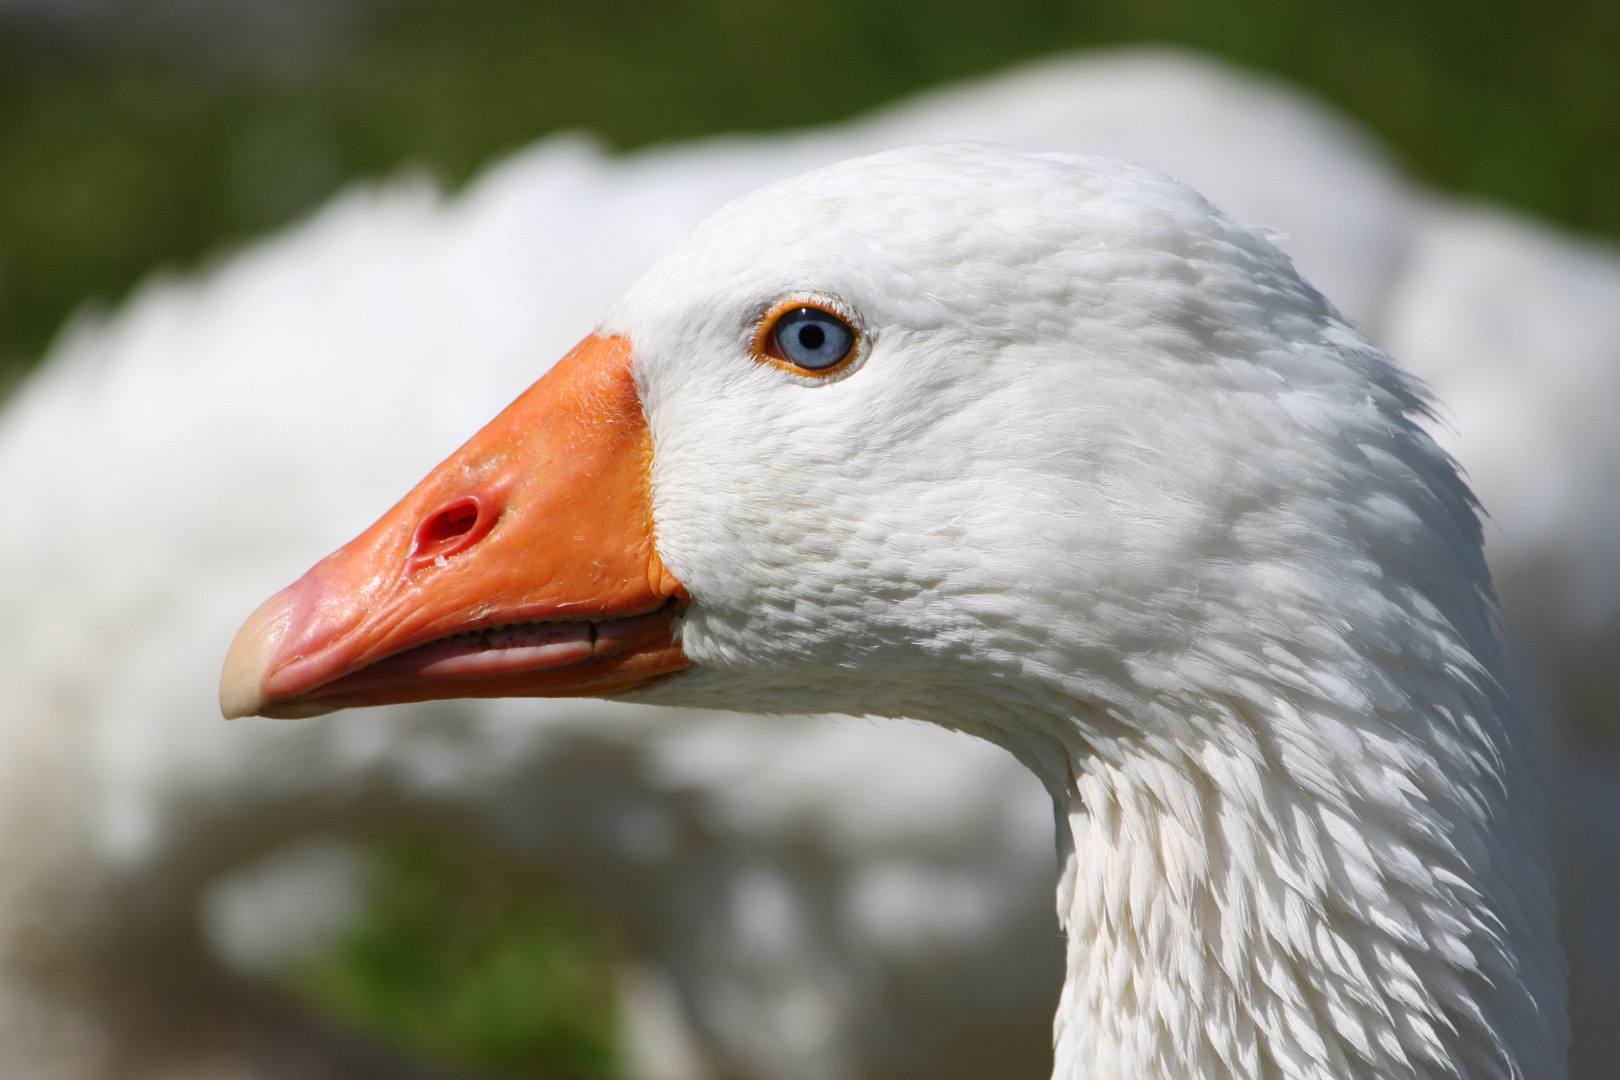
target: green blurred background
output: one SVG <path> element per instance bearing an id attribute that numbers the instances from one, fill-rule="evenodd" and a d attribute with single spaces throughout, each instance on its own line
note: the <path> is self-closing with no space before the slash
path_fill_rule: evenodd
<path id="1" fill-rule="evenodd" d="M 0 369 L 14 373 L 39 357 L 66 315 L 85 301 L 113 302 L 154 266 L 181 266 L 297 217 L 352 177 L 387 175 L 407 163 L 425 166 L 453 187 L 494 157 L 557 128 L 587 128 L 621 149 L 720 131 L 773 129 L 837 120 L 906 93 L 1052 51 L 1149 41 L 1190 45 L 1306 85 L 1380 134 L 1418 175 L 1447 189 L 1490 197 L 1579 228 L 1620 236 L 1620 4 L 1609 0 L 1133 0 L 315 0 L 0 0 Z"/>
<path id="2" fill-rule="evenodd" d="M 361 914 L 337 942 L 314 955 L 287 964 L 270 979 L 275 988 L 329 1016 L 404 1050 L 409 1056 L 470 1075 L 515 1080 L 611 1080 L 622 1075 L 615 981 L 625 953 L 615 928 L 579 898 L 565 894 L 532 869 L 487 851 L 474 851 L 441 835 L 378 835 L 364 845 Z"/>
<path id="3" fill-rule="evenodd" d="M 1490 198 L 1577 228 L 1620 239 L 1620 4 L 1613 0 L 1134 0 L 346 0 L 0 0 L 0 392 L 42 355 L 62 321 L 82 304 L 113 304 L 154 267 L 183 268 L 298 217 L 350 180 L 424 166 L 452 189 L 494 158 L 558 128 L 588 129 L 619 149 L 725 131 L 775 129 L 836 121 L 909 92 L 1057 51 L 1152 41 L 1196 47 L 1306 86 L 1378 133 L 1416 175 L 1445 189 Z M 391 838 L 371 845 L 367 914 L 340 945 L 284 974 L 282 984 L 326 1011 L 439 1060 L 488 1076 L 598 1079 L 616 1076 L 612 970 L 621 953 L 610 926 L 525 871 L 422 840 Z"/>

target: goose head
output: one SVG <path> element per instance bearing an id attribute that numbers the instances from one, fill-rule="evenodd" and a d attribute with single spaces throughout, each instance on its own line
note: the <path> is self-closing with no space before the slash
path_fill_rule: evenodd
<path id="1" fill-rule="evenodd" d="M 1351 464 L 1311 455 L 1337 408 L 1358 422 L 1396 426 L 1385 438 L 1419 438 L 1399 418 L 1413 397 L 1392 370 L 1366 371 L 1373 359 L 1268 243 L 1220 218 L 1194 193 L 1151 171 L 1118 164 L 956 146 L 875 156 L 771 186 L 723 210 L 651 269 L 583 344 L 373 528 L 259 611 L 238 640 L 222 691 L 227 713 L 310 711 L 408 693 L 524 690 L 479 670 L 463 681 L 443 659 L 415 673 L 377 671 L 377 661 L 477 628 L 534 623 L 557 626 L 556 664 L 514 630 L 506 633 L 547 671 L 604 671 L 605 665 L 564 650 L 613 633 L 628 618 L 659 624 L 652 675 L 680 674 L 646 686 L 638 671 L 613 691 L 760 711 L 819 709 L 969 722 L 976 706 L 941 702 L 1056 689 L 1064 714 L 1137 666 L 1193 646 L 1236 606 L 1255 607 L 1259 565 L 1301 565 L 1348 541 L 1341 527 L 1310 529 L 1297 517 L 1322 511 L 1326 485 L 1357 482 Z M 780 351 L 781 320 L 796 317 L 839 351 L 798 365 Z M 596 689 L 552 673 L 544 693 Z"/>
<path id="2" fill-rule="evenodd" d="M 254 613 L 232 646 L 221 688 L 226 714 L 304 715 L 352 705 L 455 696 L 591 693 L 759 712 L 828 711 L 925 719 L 1000 742 L 1039 774 L 1057 801 L 1070 972 L 1058 1021 L 1058 1076 L 1554 1076 L 1562 1064 L 1561 965 L 1521 724 L 1501 676 L 1474 502 L 1453 466 L 1414 422 L 1421 394 L 1261 237 L 1160 173 L 1111 161 L 954 144 L 876 154 L 775 184 L 726 207 L 662 259 L 608 312 L 597 331 L 371 529 Z"/>

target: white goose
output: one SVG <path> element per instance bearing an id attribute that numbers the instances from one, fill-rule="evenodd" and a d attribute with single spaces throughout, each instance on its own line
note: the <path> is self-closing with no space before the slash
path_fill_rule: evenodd
<path id="1" fill-rule="evenodd" d="M 827 710 L 924 718 L 1001 743 L 1039 775 L 1057 802 L 1064 862 L 1057 904 L 1070 938 L 1055 1077 L 1558 1077 L 1565 1068 L 1563 965 L 1527 741 L 1498 658 L 1474 504 L 1451 464 L 1411 417 L 1423 407 L 1412 386 L 1264 241 L 1159 173 L 1110 162 L 957 145 L 877 154 L 771 186 L 723 210 L 654 266 L 587 340 L 372 528 L 255 612 L 231 648 L 220 692 L 226 714 L 306 715 L 351 705 L 460 696 L 601 694 L 765 712 Z"/>

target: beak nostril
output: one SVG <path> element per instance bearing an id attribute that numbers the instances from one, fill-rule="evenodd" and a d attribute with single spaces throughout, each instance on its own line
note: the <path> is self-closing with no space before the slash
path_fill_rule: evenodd
<path id="1" fill-rule="evenodd" d="M 424 539 L 430 542 L 438 542 L 460 536 L 471 530 L 477 519 L 477 505 L 463 504 L 442 511 L 431 519 L 424 530 Z"/>
<path id="2" fill-rule="evenodd" d="M 493 524 L 493 516 L 477 496 L 468 496 L 441 509 L 427 518 L 418 529 L 413 554 L 418 563 L 439 560 L 463 550 L 477 542 Z"/>

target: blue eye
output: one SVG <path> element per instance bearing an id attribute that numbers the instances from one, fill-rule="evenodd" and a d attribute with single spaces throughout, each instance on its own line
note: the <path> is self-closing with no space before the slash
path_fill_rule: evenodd
<path id="1" fill-rule="evenodd" d="M 820 371 L 832 367 L 847 357 L 855 344 L 855 332 L 845 321 L 824 310 L 806 306 L 790 310 L 779 317 L 771 333 L 782 358 L 799 367 L 812 371 Z"/>

